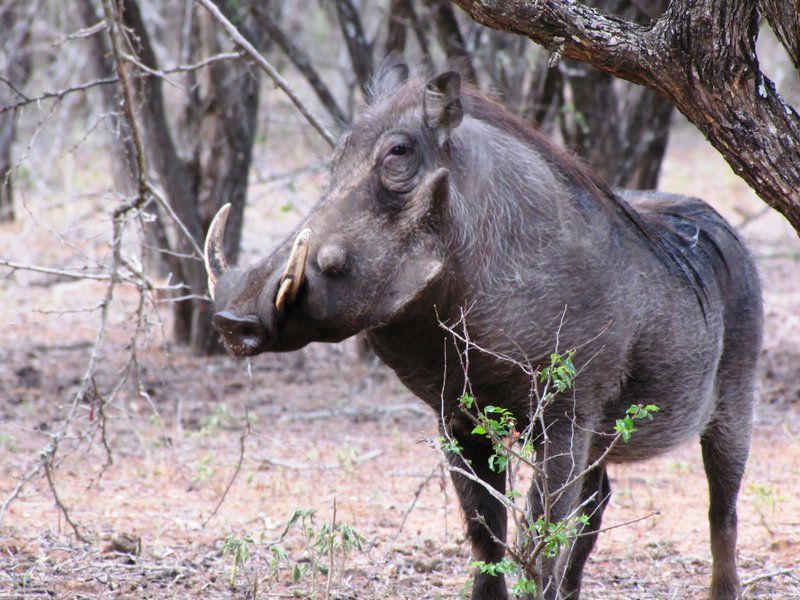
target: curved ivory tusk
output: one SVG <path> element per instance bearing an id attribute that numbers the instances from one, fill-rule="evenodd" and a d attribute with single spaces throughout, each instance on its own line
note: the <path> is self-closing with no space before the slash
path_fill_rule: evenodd
<path id="1" fill-rule="evenodd" d="M 279 289 L 275 302 L 275 309 L 280 312 L 285 305 L 287 300 L 293 302 L 303 282 L 304 278 L 311 230 L 307 228 L 299 232 L 295 240 L 285 269 L 281 279 L 281 283 Z"/>
<path id="2" fill-rule="evenodd" d="M 231 207 L 231 203 L 227 203 L 220 208 L 209 227 L 204 246 L 204 262 L 208 277 L 208 287 L 212 300 L 214 299 L 215 287 L 217 281 L 222 274 L 229 268 L 224 253 L 224 247 L 223 243 L 226 224 Z"/>
<path id="3" fill-rule="evenodd" d="M 292 285 L 292 281 L 289 279 L 284 279 L 281 283 L 278 293 L 276 297 L 275 304 L 276 311 L 280 312 L 282 310 L 287 298 L 289 294 L 289 290 Z"/>

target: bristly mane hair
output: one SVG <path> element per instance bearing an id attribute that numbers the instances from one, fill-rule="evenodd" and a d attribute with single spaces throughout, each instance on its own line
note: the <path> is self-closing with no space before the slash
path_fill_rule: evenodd
<path id="1" fill-rule="evenodd" d="M 694 291 L 704 312 L 708 299 L 703 277 L 684 253 L 683 238 L 671 229 L 652 223 L 636 211 L 622 198 L 611 189 L 603 179 L 582 162 L 580 158 L 559 147 L 545 136 L 535 125 L 510 111 L 498 101 L 490 97 L 471 84 L 462 85 L 462 101 L 466 114 L 492 125 L 534 147 L 564 177 L 565 181 L 583 189 L 618 223 L 629 226 L 640 235 L 663 264 L 672 272 L 679 272 Z"/>
<path id="2" fill-rule="evenodd" d="M 563 178 L 565 182 L 583 191 L 617 223 L 637 233 L 661 262 L 672 272 L 679 273 L 694 292 L 704 313 L 708 300 L 705 279 L 686 254 L 687 250 L 684 237 L 664 224 L 654 222 L 636 211 L 609 187 L 605 181 L 582 162 L 580 158 L 561 148 L 550 140 L 532 123 L 513 113 L 495 99 L 486 94 L 470 83 L 464 83 L 461 88 L 461 98 L 465 113 L 476 119 L 493 126 L 535 148 L 540 154 Z M 426 79 L 418 77 L 413 77 L 400 87 L 381 88 L 378 82 L 372 88 L 370 105 L 374 106 L 388 103 L 391 109 L 403 112 L 420 101 Z M 388 61 L 380 70 L 376 80 L 381 80 L 381 74 L 399 68 L 408 73 L 407 67 L 401 62 Z"/>

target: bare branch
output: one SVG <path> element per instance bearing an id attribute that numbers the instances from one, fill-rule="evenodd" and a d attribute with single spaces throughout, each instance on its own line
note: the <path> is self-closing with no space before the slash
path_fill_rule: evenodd
<path id="1" fill-rule="evenodd" d="M 799 579 L 792 569 L 780 569 L 775 571 L 760 574 L 747 579 L 742 582 L 742 587 L 747 588 L 760 581 L 766 580 L 781 576 L 787 575 L 795 579 Z"/>
<path id="2" fill-rule="evenodd" d="M 305 78 L 314 91 L 323 106 L 337 123 L 345 123 L 349 120 L 338 104 L 329 88 L 314 67 L 307 53 L 301 48 L 293 43 L 271 16 L 265 5 L 258 3 L 254 6 L 254 16 L 264 30 L 281 49 Z"/>
<path id="3" fill-rule="evenodd" d="M 118 82 L 118 77 L 112 77 L 93 80 L 82 84 L 78 84 L 61 90 L 51 92 L 47 92 L 35 97 L 26 97 L 10 105 L 0 107 L 0 114 L 10 111 L 16 110 L 27 105 L 53 99 L 61 100 L 65 97 L 76 92 L 84 92 L 95 87 L 105 85 L 114 84 Z M 1 76 L 0 81 L 6 82 Z"/>
<path id="4" fill-rule="evenodd" d="M 197 0 L 223 27 L 237 45 L 241 47 L 244 51 L 275 83 L 286 94 L 301 113 L 331 147 L 335 146 L 335 141 L 333 137 L 322 124 L 309 110 L 285 80 L 277 71 L 255 48 L 222 13 L 216 5 L 210 0 Z"/>
<path id="5" fill-rule="evenodd" d="M 24 270 L 54 275 L 76 279 L 88 279 L 102 281 L 107 281 L 111 279 L 110 275 L 106 273 L 90 273 L 78 271 L 74 271 L 19 263 L 2 259 L 0 259 L 0 265 L 9 267 L 15 270 Z"/>
<path id="6" fill-rule="evenodd" d="M 429 411 L 415 404 L 399 404 L 401 405 L 383 406 L 373 406 L 364 408 L 348 407 L 339 409 L 310 411 L 286 414 L 280 417 L 279 422 L 301 421 L 305 422 L 317 419 L 327 419 L 333 417 L 359 417 L 394 414 L 398 412 L 410 412 L 421 415 L 428 415 Z"/>
<path id="7" fill-rule="evenodd" d="M 52 446 L 53 452 L 42 458 L 47 480 L 55 502 L 65 519 L 72 529 L 77 539 L 85 543 L 89 543 L 89 541 L 80 531 L 76 522 L 72 519 L 68 510 L 61 500 L 59 496 L 52 472 L 53 466 L 52 462 L 56 447 Z"/>
<path id="8" fill-rule="evenodd" d="M 15 103 L 0 107 L 0 114 L 18 109 L 31 104 L 36 104 L 53 99 L 60 101 L 69 95 L 78 92 L 84 92 L 96 87 L 115 84 L 120 81 L 118 77 L 106 77 L 75 85 L 56 91 L 45 92 L 35 97 L 27 97 L 19 91 L 15 90 L 23 98 Z M 196 63 L 184 65 L 178 65 L 169 69 L 159 70 L 152 69 L 140 63 L 136 65 L 143 69 L 145 73 L 136 75 L 137 78 L 141 77 L 154 76 L 164 78 L 170 74 L 190 71 L 200 69 L 222 60 L 238 59 L 242 57 L 242 53 L 221 53 Z M 0 75 L 0 82 L 12 87 L 11 83 Z"/>
<path id="9" fill-rule="evenodd" d="M 339 469 L 343 466 L 341 462 L 335 463 L 314 461 L 313 463 L 301 463 L 293 461 L 289 461 L 279 458 L 265 457 L 260 460 L 268 464 L 284 468 L 295 470 L 334 470 Z M 382 454 L 383 450 L 378 449 L 369 451 L 357 456 L 348 462 L 355 464 L 368 461 L 376 458 Z"/>
<path id="10" fill-rule="evenodd" d="M 366 37 L 359 13 L 352 0 L 334 0 L 341 31 L 347 47 L 352 67 L 362 91 L 367 98 L 369 92 L 369 85 L 373 71 L 372 54 L 372 47 Z"/>
<path id="11" fill-rule="evenodd" d="M 390 541 L 389 552 L 390 553 L 397 539 L 403 530 L 407 520 L 417 503 L 422 492 L 435 475 L 440 466 L 440 462 L 438 460 L 433 466 L 429 473 L 419 485 L 415 491 L 413 498 L 409 506 L 404 512 L 401 523 Z"/>

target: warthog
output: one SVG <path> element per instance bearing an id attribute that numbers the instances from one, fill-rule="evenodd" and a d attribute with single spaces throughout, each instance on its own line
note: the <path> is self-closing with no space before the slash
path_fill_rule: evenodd
<path id="1" fill-rule="evenodd" d="M 479 477 L 503 494 L 505 476 L 490 469 L 491 444 L 474 434 L 458 406 L 465 384 L 459 344 L 441 323 L 458 323 L 464 313 L 471 343 L 489 351 L 470 354 L 469 381 L 476 399 L 512 410 L 522 431 L 531 409 L 531 376 L 504 356 L 529 365 L 546 365 L 558 334 L 561 348 L 578 348 L 574 388 L 556 399 L 545 412 L 550 458 L 545 465 L 549 485 L 554 488 L 595 461 L 609 445 L 615 422 L 633 404 L 657 404 L 660 414 L 640 426 L 629 442 L 616 444 L 607 459 L 559 496 L 551 508 L 550 520 L 557 521 L 582 504 L 589 523 L 560 558 L 543 562 L 547 597 L 579 597 L 582 569 L 594 545 L 611 489 L 604 463 L 648 459 L 699 435 L 710 492 L 711 598 L 734 598 L 741 591 L 736 569 L 737 497 L 749 447 L 754 397 L 754 376 L 762 329 L 760 290 L 755 265 L 735 231 L 711 208 L 700 200 L 656 193 L 615 194 L 578 161 L 552 145 L 531 126 L 448 71 L 427 80 L 409 77 L 405 65 L 394 65 L 378 79 L 370 105 L 337 142 L 326 192 L 295 233 L 258 264 L 244 269 L 229 268 L 221 251 L 226 208 L 213 223 L 205 246 L 210 289 L 218 311 L 212 319 L 230 353 L 239 356 L 295 350 L 313 341 L 338 342 L 364 330 L 376 353 L 412 392 L 444 415 L 447 426 Z M 467 533 L 477 560 L 501 561 L 507 525 L 506 509 L 482 486 L 455 473 L 453 479 L 467 522 Z M 507 598 L 505 578 L 476 572 L 471 598 Z M 534 486 L 529 497 L 534 515 L 542 513 L 542 501 Z"/>

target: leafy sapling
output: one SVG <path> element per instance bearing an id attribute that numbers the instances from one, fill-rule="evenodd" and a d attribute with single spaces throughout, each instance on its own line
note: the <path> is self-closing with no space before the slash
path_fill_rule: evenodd
<path id="1" fill-rule="evenodd" d="M 232 556 L 232 561 L 230 569 L 229 584 L 231 588 L 235 587 L 238 570 L 246 564 L 250 557 L 250 546 L 253 542 L 253 538 L 248 534 L 240 538 L 235 537 L 232 533 L 226 539 L 223 545 L 222 554 Z"/>
<path id="2" fill-rule="evenodd" d="M 653 420 L 653 413 L 659 412 L 660 409 L 655 405 L 650 404 L 648 405 L 631 405 L 626 411 L 626 415 L 621 419 L 617 419 L 614 429 L 617 434 L 621 435 L 623 442 L 627 443 L 630 439 L 632 435 L 637 429 L 634 424 L 635 420 L 640 420 L 644 419 Z"/>

